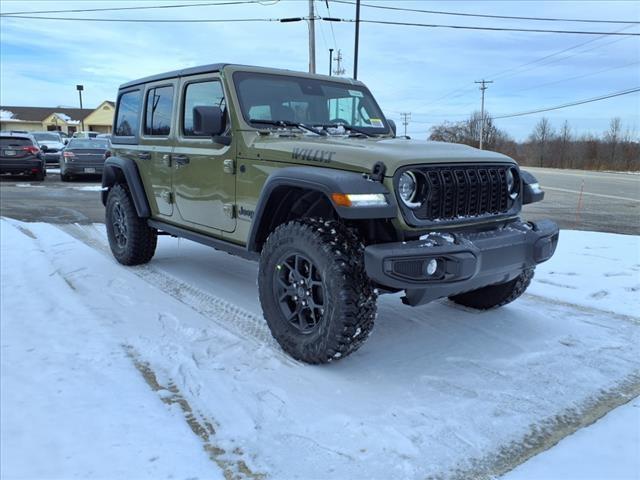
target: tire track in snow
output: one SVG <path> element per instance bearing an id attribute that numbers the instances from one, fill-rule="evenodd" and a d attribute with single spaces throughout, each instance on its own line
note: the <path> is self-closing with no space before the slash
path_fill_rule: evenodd
<path id="1" fill-rule="evenodd" d="M 244 479 L 255 480 L 261 480 L 266 478 L 265 474 L 252 471 L 242 458 L 244 453 L 239 447 L 228 453 L 216 443 L 216 434 L 215 421 L 208 419 L 200 412 L 194 410 L 185 397 L 173 381 L 169 380 L 166 386 L 161 384 L 156 373 L 147 362 L 143 361 L 133 347 L 125 345 L 124 349 L 134 365 L 152 391 L 156 392 L 162 402 L 169 406 L 178 405 L 184 417 L 185 421 L 191 430 L 203 442 L 203 448 L 209 457 L 223 472 L 225 480 L 240 480 Z"/>
<path id="2" fill-rule="evenodd" d="M 533 457 L 553 447 L 566 437 L 573 434 L 583 428 L 588 427 L 613 410 L 631 401 L 640 395 L 640 372 L 630 375 L 623 379 L 620 383 L 608 390 L 601 390 L 597 394 L 578 407 L 570 407 L 555 415 L 530 426 L 529 431 L 518 441 L 514 441 L 481 458 L 470 459 L 471 466 L 462 466 L 449 473 L 436 478 L 445 478 L 449 480 L 466 480 L 472 478 L 478 480 L 492 480 L 507 473 Z"/>
<path id="3" fill-rule="evenodd" d="M 264 346 L 270 347 L 281 360 L 290 365 L 300 365 L 300 363 L 290 357 L 283 352 L 273 338 L 263 317 L 251 313 L 232 303 L 210 294 L 167 273 L 157 269 L 150 265 L 144 265 L 135 267 L 122 267 L 184 304 L 228 331 L 243 338 L 249 338 Z M 92 248 L 96 249 L 110 258 L 112 257 L 110 250 L 101 240 L 92 235 L 87 226 L 76 224 L 61 224 L 55 226 L 70 235 Z"/>

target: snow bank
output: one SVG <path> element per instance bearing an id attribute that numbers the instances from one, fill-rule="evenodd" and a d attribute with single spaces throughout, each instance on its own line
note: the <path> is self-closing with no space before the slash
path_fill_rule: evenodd
<path id="1" fill-rule="evenodd" d="M 630 258 L 629 248 L 640 245 L 640 238 L 604 234 L 602 238 L 563 232 L 557 257 L 539 271 L 534 294 L 495 312 L 473 312 L 444 301 L 413 309 L 400 304 L 397 296 L 381 296 L 376 329 L 362 349 L 344 361 L 326 366 L 305 366 L 285 356 L 268 334 L 257 299 L 256 265 L 184 240 L 161 237 L 157 255 L 148 266 L 125 269 L 108 254 L 103 226 L 56 226 L 2 222 L 2 344 L 2 388 L 3 402 L 2 473 L 9 477 L 24 473 L 43 476 L 112 476 L 123 458 L 131 461 L 127 476 L 150 477 L 168 474 L 206 476 L 207 461 L 227 474 L 241 472 L 248 478 L 264 473 L 271 478 L 473 478 L 499 475 L 640 391 L 640 322 L 622 278 L 588 267 L 590 247 L 609 245 L 606 262 L 617 261 L 614 272 L 632 273 L 636 261 Z M 582 275 L 579 285 L 607 289 L 610 293 L 595 304 L 577 289 L 555 287 L 539 280 L 558 282 L 556 272 L 566 270 L 569 284 Z M 165 462 L 153 473 L 143 459 L 155 454 Z M 38 300 L 24 290 L 25 285 L 45 285 Z M 92 445 L 85 430 L 104 433 Z M 65 422 L 56 423 L 51 411 L 60 412 Z M 152 419 L 135 415 L 137 405 Z M 130 358 L 119 345 L 127 345 Z M 168 439 L 177 443 L 165 449 Z"/>
<path id="2" fill-rule="evenodd" d="M 556 447 L 533 458 L 503 477 L 503 480 L 524 480 L 547 479 L 576 480 L 635 480 L 640 478 L 640 399 L 637 398 L 611 412 L 591 426 L 585 428 L 562 440 Z"/>
<path id="3" fill-rule="evenodd" d="M 2 345 L 1 368 L 1 475 L 3 479 L 26 478 L 156 478 L 179 477 L 222 478 L 220 471 L 209 459 L 177 412 L 169 410 L 144 382 L 122 346 L 122 337 L 115 336 L 111 326 L 109 309 L 92 307 L 90 300 L 81 294 L 77 274 L 91 266 L 79 267 L 74 274 L 49 262 L 37 237 L 46 231 L 54 242 L 69 242 L 69 237 L 49 227 L 31 230 L 29 225 L 13 227 L 4 220 L 1 225 L 2 250 L 1 331 Z"/>

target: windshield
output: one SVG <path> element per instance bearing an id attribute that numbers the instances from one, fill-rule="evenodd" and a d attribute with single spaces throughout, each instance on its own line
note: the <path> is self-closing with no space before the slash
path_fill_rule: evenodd
<path id="1" fill-rule="evenodd" d="M 43 141 L 60 142 L 60 139 L 61 140 L 59 135 L 54 133 L 34 133 L 33 136 L 39 141 Z"/>
<path id="2" fill-rule="evenodd" d="M 72 139 L 68 145 L 66 149 L 91 149 L 106 150 L 109 148 L 109 144 L 108 140 L 92 139 Z"/>
<path id="3" fill-rule="evenodd" d="M 246 72 L 235 72 L 233 77 L 243 116 L 249 124 L 256 120 L 279 121 L 303 123 L 309 126 L 344 124 L 355 127 L 369 134 L 386 134 L 390 132 L 383 115 L 370 92 L 363 86 L 323 80 L 280 75 Z M 264 128 L 264 123 L 253 123 L 257 127 Z"/>

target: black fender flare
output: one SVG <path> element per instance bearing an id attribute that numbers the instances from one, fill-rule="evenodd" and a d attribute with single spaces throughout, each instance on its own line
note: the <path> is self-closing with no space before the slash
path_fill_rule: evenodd
<path id="1" fill-rule="evenodd" d="M 151 215 L 151 210 L 149 204 L 137 165 L 132 159 L 114 156 L 108 158 L 104 164 L 102 180 L 102 188 L 101 197 L 103 205 L 106 205 L 107 198 L 109 190 L 114 184 L 125 181 L 128 187 L 137 212 L 138 216 L 142 218 L 149 218 Z"/>
<path id="2" fill-rule="evenodd" d="M 368 175 L 360 173 L 307 166 L 299 167 L 286 167 L 273 172 L 266 180 L 257 203 L 250 230 L 247 245 L 248 250 L 255 252 L 259 251 L 258 241 L 264 229 L 269 227 L 270 216 L 267 210 L 270 198 L 277 189 L 289 187 L 293 187 L 316 191 L 324 194 L 340 218 L 353 220 L 372 219 L 389 219 L 397 217 L 397 204 L 393 195 L 381 182 L 370 179 Z M 336 205 L 332 198 L 332 193 L 353 194 L 384 194 L 388 205 L 380 206 L 347 207 Z"/>

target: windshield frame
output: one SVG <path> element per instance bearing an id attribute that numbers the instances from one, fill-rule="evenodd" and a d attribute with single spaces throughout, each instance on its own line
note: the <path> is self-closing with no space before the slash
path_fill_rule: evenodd
<path id="1" fill-rule="evenodd" d="M 372 93 L 363 83 L 354 80 L 350 81 L 338 81 L 320 76 L 294 75 L 285 73 L 257 71 L 251 70 L 236 70 L 231 74 L 237 109 L 239 111 L 238 118 L 242 120 L 250 128 L 256 130 L 263 130 L 266 128 L 284 128 L 279 126 L 260 125 L 254 124 L 248 116 L 249 111 L 245 112 L 243 108 L 242 92 L 239 85 L 241 80 L 238 76 L 283 77 L 288 79 L 301 80 L 309 80 L 327 84 L 331 84 L 346 90 L 358 90 L 368 97 L 373 107 L 377 109 L 385 128 L 375 128 L 357 125 L 352 125 L 356 129 L 362 130 L 368 135 L 373 137 L 393 135 L 391 127 L 383 112 Z M 323 122 L 298 122 L 309 126 L 322 125 Z"/>

